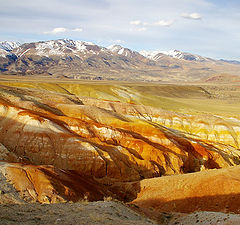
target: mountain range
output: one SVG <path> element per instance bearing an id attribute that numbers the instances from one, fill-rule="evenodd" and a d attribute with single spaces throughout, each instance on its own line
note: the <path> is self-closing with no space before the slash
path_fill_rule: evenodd
<path id="1" fill-rule="evenodd" d="M 12 42 L 8 41 L 0 42 L 0 69 L 1 73 L 11 75 L 40 75 L 56 77 L 63 77 L 75 79 L 108 80 L 125 80 L 148 81 L 193 81 L 218 80 L 218 77 L 226 76 L 230 75 L 231 79 L 238 80 L 240 73 L 240 62 L 227 60 L 217 60 L 177 50 L 165 51 L 143 51 L 139 52 L 117 45 L 112 45 L 106 48 L 89 42 L 80 41 L 76 41 L 68 39 L 60 39 L 58 40 L 44 41 L 20 44 L 19 42 Z"/>

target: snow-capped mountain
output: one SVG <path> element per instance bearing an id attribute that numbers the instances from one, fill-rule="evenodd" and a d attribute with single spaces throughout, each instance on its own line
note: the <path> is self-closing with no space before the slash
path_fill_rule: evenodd
<path id="1" fill-rule="evenodd" d="M 60 40 L 40 41 L 42 42 L 30 43 L 24 44 L 21 46 L 15 51 L 14 51 L 17 56 L 20 57 L 30 51 L 31 54 L 35 54 L 35 55 L 48 57 L 54 55 L 61 56 L 78 54 L 80 53 L 87 54 L 85 53 L 97 54 L 101 51 L 107 50 L 106 49 L 106 48 L 98 46 L 90 42 L 76 41 L 68 39 L 58 39 Z"/>
<path id="2" fill-rule="evenodd" d="M 14 58 L 16 57 L 15 54 L 14 55 L 11 51 L 16 47 L 14 46 L 17 46 L 16 42 L 0 42 L 0 57 L 7 58 L 7 57 L 10 58 L 8 57 Z"/>
<path id="3" fill-rule="evenodd" d="M 160 60 L 163 56 L 169 56 L 176 59 L 181 59 L 191 61 L 205 61 L 210 59 L 201 56 L 189 53 L 178 51 L 180 50 L 172 50 L 168 51 L 142 51 L 139 53 L 146 57 L 152 60 L 156 61 Z"/>
<path id="4" fill-rule="evenodd" d="M 132 58 L 133 57 L 137 55 L 139 55 L 139 53 L 130 49 L 122 47 L 123 46 L 117 45 L 111 45 L 108 47 L 106 48 L 109 49 L 111 52 L 116 53 L 120 55 Z"/>
<path id="5" fill-rule="evenodd" d="M 17 58 L 16 55 L 11 52 L 11 51 L 15 45 L 14 43 L 10 42 L 1 42 L 0 47 L 0 72 L 3 72 L 8 70 L 7 67 L 15 62 Z"/>
<path id="6" fill-rule="evenodd" d="M 80 41 L 76 41 L 68 39 L 60 39 L 58 40 L 43 41 L 23 44 L 17 48 L 15 48 L 10 52 L 16 56 L 15 62 L 11 62 L 6 66 L 5 62 L 1 67 L 10 71 L 18 71 L 15 73 L 28 74 L 42 73 L 47 74 L 69 74 L 70 78 L 74 76 L 73 74 L 82 74 L 86 71 L 91 71 L 91 73 L 107 73 L 111 70 L 115 73 L 124 70 L 131 70 L 133 71 L 145 64 L 148 60 L 137 52 L 118 46 L 118 52 L 116 48 L 110 49 L 88 42 Z"/>
<path id="7" fill-rule="evenodd" d="M 12 54 L 7 51 L 3 49 L 0 49 L 0 57 L 2 57 L 6 58 L 8 56 L 6 55 Z"/>
<path id="8" fill-rule="evenodd" d="M 15 48 L 18 48 L 21 44 L 18 42 L 7 41 L 3 41 L 1 42 L 0 43 L 0 49 L 2 49 L 6 51 L 11 51 Z"/>
<path id="9" fill-rule="evenodd" d="M 61 76 L 65 76 L 69 78 L 80 79 L 98 79 L 129 80 L 168 81 L 172 80 L 185 81 L 194 81 L 203 77 L 207 77 L 214 74 L 223 73 L 230 73 L 236 75 L 240 74 L 240 64 L 234 61 L 220 60 L 215 60 L 197 55 L 176 50 L 166 51 L 143 51 L 139 52 L 117 45 L 112 45 L 107 48 L 88 42 L 65 39 L 42 41 L 22 44 L 15 42 L 0 42 L 0 71 L 6 74 L 37 75 L 35 74 L 53 75 L 57 77 Z"/>

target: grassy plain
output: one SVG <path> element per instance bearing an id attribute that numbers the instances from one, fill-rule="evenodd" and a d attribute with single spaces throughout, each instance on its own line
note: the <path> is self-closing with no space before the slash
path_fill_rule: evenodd
<path id="1" fill-rule="evenodd" d="M 4 85 L 9 86 L 25 88 L 31 88 L 62 93 L 63 94 L 82 96 L 113 101 L 125 102 L 155 107 L 177 112 L 196 114 L 201 113 L 208 113 L 221 116 L 240 118 L 239 114 L 240 106 L 240 84 L 238 83 L 223 84 L 215 83 L 174 83 L 170 84 L 162 83 L 139 82 L 107 81 L 94 81 L 80 80 L 58 79 L 52 79 L 44 77 L 33 78 L 35 77 L 0 76 L 0 85 Z"/>

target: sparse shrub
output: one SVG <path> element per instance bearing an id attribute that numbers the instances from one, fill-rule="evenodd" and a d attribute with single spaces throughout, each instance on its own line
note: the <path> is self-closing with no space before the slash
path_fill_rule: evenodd
<path id="1" fill-rule="evenodd" d="M 114 199 L 110 196 L 106 196 L 105 198 L 104 196 L 104 201 L 112 201 Z"/>

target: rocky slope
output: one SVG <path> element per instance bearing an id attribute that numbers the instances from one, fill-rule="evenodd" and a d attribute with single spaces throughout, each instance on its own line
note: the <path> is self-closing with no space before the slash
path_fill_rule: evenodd
<path id="1" fill-rule="evenodd" d="M 184 175 L 180 175 L 149 179 L 138 182 L 122 183 L 116 183 L 112 186 L 104 186 L 96 181 L 89 182 L 89 178 L 86 177 L 82 178 L 73 173 L 57 169 L 50 166 L 36 166 L 16 164 L 2 163 L 0 170 L 0 206 L 1 210 L 0 217 L 2 224 L 42 224 L 47 224 L 51 221 L 55 221 L 55 223 L 68 224 L 74 221 L 81 221 L 81 224 L 87 223 L 96 224 L 108 224 L 109 220 L 116 223 L 124 222 L 124 224 L 155 224 L 154 220 L 159 224 L 171 225 L 172 224 L 238 224 L 240 220 L 238 204 L 239 202 L 239 166 L 226 169 L 213 170 Z M 121 203 L 111 201 L 112 197 L 119 198 L 120 191 L 125 192 L 132 192 L 136 199 L 128 205 L 135 211 L 132 211 Z M 29 202 L 41 202 L 46 205 L 31 204 L 22 201 L 13 187 L 20 193 L 21 198 Z M 89 203 L 89 201 L 97 200 L 100 196 L 103 197 L 104 201 Z M 108 189 L 117 191 L 116 186 L 118 186 L 118 195 L 114 195 Z M 135 212 L 143 214 L 154 221 L 147 219 Z M 75 201 L 82 200 L 77 203 L 65 203 L 68 201 Z M 48 205 L 45 203 L 60 203 L 58 204 Z M 13 186 L 8 183 L 5 176 Z M 11 207 L 7 206 L 11 203 Z"/>
<path id="2" fill-rule="evenodd" d="M 116 76 L 119 72 L 127 70 L 138 70 L 138 66 L 144 68 L 148 60 L 138 53 L 125 49 L 129 54 L 119 54 L 116 52 L 106 48 L 88 42 L 68 40 L 69 39 L 63 39 L 57 40 L 43 42 L 29 43 L 24 44 L 13 50 L 12 53 L 16 56 L 16 60 L 6 67 L 10 73 L 25 74 L 45 74 L 51 75 L 53 74 L 57 76 L 62 74 L 70 78 L 95 79 L 103 79 L 100 77 L 104 74 L 105 78 L 111 78 L 112 74 L 115 74 L 115 79 L 122 79 Z"/>
<path id="3" fill-rule="evenodd" d="M 9 52 L 16 48 L 20 47 L 21 43 L 17 42 L 7 41 L 1 41 L 0 44 L 0 49 L 2 49 L 6 51 L 10 51 Z"/>
<path id="4" fill-rule="evenodd" d="M 22 199 L 29 202 L 51 203 L 89 201 L 103 200 L 109 197 L 130 203 L 133 208 L 164 224 L 185 223 L 193 221 L 197 215 L 199 221 L 205 219 L 208 213 L 185 215 L 171 214 L 173 212 L 188 213 L 197 210 L 239 213 L 239 176 L 240 154 L 239 147 L 240 125 L 239 108 L 240 90 L 238 86 L 212 86 L 166 85 L 88 83 L 27 81 L 0 81 L 0 203 L 23 204 Z M 223 225 L 225 221 L 238 221 L 240 217 L 226 214 L 211 214 L 211 222 L 220 219 Z M 71 213 L 71 206 L 66 205 L 65 211 Z M 220 104 L 211 109 L 212 101 Z M 1 221 L 12 222 L 1 215 Z M 15 223 L 24 213 L 15 217 Z M 44 220 L 40 215 L 39 223 Z M 36 218 L 28 217 L 34 222 Z M 114 221 L 120 219 L 110 217 Z M 228 110 L 224 112 L 225 104 Z M 101 224 L 101 219 L 95 222 Z M 165 211 L 169 214 L 159 213 Z"/>
<path id="5" fill-rule="evenodd" d="M 177 225 L 175 224 L 184 225 L 188 224 L 213 225 L 217 224 L 220 225 L 232 225 L 239 224 L 240 220 L 240 216 L 235 214 L 231 214 L 211 212 L 197 212 L 190 214 L 162 213 L 157 214 L 162 218 L 158 222 L 148 219 L 142 215 L 140 215 L 125 205 L 119 202 L 105 201 L 101 201 L 97 202 L 86 202 L 71 204 L 73 203 L 63 203 L 47 205 L 33 204 L 17 204 L 9 206 L 7 205 L 0 205 L 1 214 L 0 215 L 1 225 L 13 225 L 17 224 L 21 225 L 64 224 L 62 225 L 76 224 L 89 225 L 87 224 L 100 225 L 118 224 L 135 225 L 151 225 L 155 224 L 170 225 Z"/>
<path id="6" fill-rule="evenodd" d="M 10 207 L 6 205 L 0 205 L 0 220 L 2 225 L 13 225 L 17 224 L 22 225 L 31 225 L 54 224 L 64 225 L 75 224 L 79 224 L 86 225 L 90 224 L 97 225 L 121 224 L 130 225 L 153 225 L 157 223 L 135 212 L 131 209 L 123 204 L 119 202 L 108 201 L 100 202 L 82 202 L 73 204 L 69 203 L 62 203 L 49 205 L 43 204 L 44 205 L 36 204 L 31 204 L 11 205 Z"/>
<path id="7" fill-rule="evenodd" d="M 18 163 L 1 163 L 0 170 L 1 176 L 5 177 L 19 193 L 21 198 L 22 199 L 27 202 L 38 202 L 46 204 L 52 203 L 69 202 L 76 202 L 80 200 L 91 201 L 103 200 L 104 198 L 109 196 L 114 197 L 114 194 L 96 180 L 90 177 L 82 176 L 78 174 L 73 171 L 66 171 L 56 168 L 52 166 L 46 166 L 42 165 L 38 166 L 34 165 L 26 165 Z M 19 198 L 7 195 L 7 192 L 1 189 L 5 193 L 1 196 L 0 201 L 2 203 L 19 203 Z"/>
<path id="8" fill-rule="evenodd" d="M 0 43 L 0 70 L 6 74 L 15 75 L 44 75 L 56 77 L 65 76 L 63 77 L 78 79 L 105 80 L 126 80 L 149 81 L 197 81 L 202 79 L 206 79 L 210 76 L 225 73 L 229 75 L 240 75 L 239 71 L 240 65 L 234 61 L 234 63 L 222 60 L 215 60 L 188 53 L 182 52 L 176 50 L 167 52 L 161 51 L 155 51 L 151 52 L 143 51 L 139 53 L 130 49 L 117 45 L 110 46 L 106 48 L 89 42 L 77 41 L 66 39 L 61 39 L 57 40 L 45 41 L 31 43 L 27 43 L 20 45 L 19 43 L 3 42 Z"/>
<path id="9" fill-rule="evenodd" d="M 177 212 L 188 213 L 198 211 L 212 211 L 229 212 L 239 214 L 240 210 L 239 206 L 240 190 L 239 186 L 240 180 L 239 172 L 240 166 L 232 167 L 231 168 L 205 171 L 195 173 L 157 178 L 149 179 L 140 181 L 140 191 L 133 203 L 150 214 L 150 208 L 155 210 L 156 216 L 158 212 Z"/>
<path id="10" fill-rule="evenodd" d="M 101 100 L 83 97 L 29 89 L 1 86 L 0 129 L 0 141 L 4 149 L 3 159 L 10 161 L 37 164 L 53 165 L 60 169 L 73 170 L 82 175 L 93 176 L 100 179 L 104 182 L 119 181 L 131 181 L 158 176 L 198 171 L 208 169 L 226 167 L 239 164 L 238 138 L 239 126 L 239 121 L 232 122 L 208 115 L 208 123 L 203 123 L 203 117 L 187 115 L 135 104 Z M 121 88 L 115 88 L 116 92 L 121 92 Z"/>
<path id="11" fill-rule="evenodd" d="M 176 59 L 180 59 L 190 61 L 198 61 L 202 62 L 206 61 L 210 61 L 214 62 L 214 60 L 209 58 L 208 58 L 193 54 L 179 51 L 180 50 L 172 50 L 168 51 L 142 51 L 139 53 L 146 57 L 155 61 L 160 61 L 162 57 L 168 56 Z"/>

